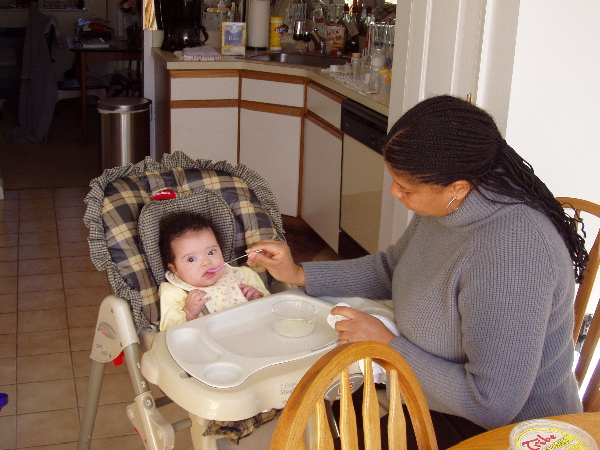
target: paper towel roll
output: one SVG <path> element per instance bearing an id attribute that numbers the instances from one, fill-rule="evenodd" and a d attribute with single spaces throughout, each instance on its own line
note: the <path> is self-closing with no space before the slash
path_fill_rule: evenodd
<path id="1" fill-rule="evenodd" d="M 269 29 L 270 7 L 270 0 L 249 0 L 247 26 L 248 48 L 255 49 L 267 49 L 269 45 Z"/>

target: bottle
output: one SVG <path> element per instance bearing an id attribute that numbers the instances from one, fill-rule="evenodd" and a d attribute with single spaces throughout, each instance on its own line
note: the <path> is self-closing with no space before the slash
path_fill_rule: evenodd
<path id="1" fill-rule="evenodd" d="M 378 92 L 382 98 L 389 98 L 391 87 L 391 70 L 387 69 L 379 69 L 379 87 Z"/>
<path id="2" fill-rule="evenodd" d="M 343 52 L 347 54 L 349 53 L 358 52 L 358 40 L 354 37 L 358 35 L 358 28 L 353 18 L 350 14 L 350 10 L 348 5 L 344 3 L 343 10 L 343 15 L 339 22 L 339 23 L 345 27 L 344 33 L 343 48 Z"/>
<path id="3" fill-rule="evenodd" d="M 227 15 L 226 4 L 225 0 L 220 0 L 218 3 L 217 8 L 219 20 L 219 25 L 223 22 L 227 22 Z"/>
<path id="4" fill-rule="evenodd" d="M 379 71 L 385 68 L 385 58 L 382 47 L 377 47 L 373 53 L 371 57 L 370 63 L 369 80 L 369 84 L 376 95 L 380 92 L 380 84 Z"/>
<path id="5" fill-rule="evenodd" d="M 351 70 L 352 78 L 356 80 L 359 78 L 361 61 L 361 54 L 357 52 L 356 53 L 352 53 L 351 62 Z"/>

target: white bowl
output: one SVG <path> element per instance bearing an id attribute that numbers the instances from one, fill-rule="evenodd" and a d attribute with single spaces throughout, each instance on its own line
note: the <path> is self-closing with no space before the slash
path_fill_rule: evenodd
<path id="1" fill-rule="evenodd" d="M 315 306 L 308 302 L 301 300 L 283 300 L 274 304 L 271 309 L 275 317 L 273 325 L 274 330 L 280 335 L 287 337 L 301 337 L 309 335 L 313 331 L 314 327 L 317 310 Z"/>

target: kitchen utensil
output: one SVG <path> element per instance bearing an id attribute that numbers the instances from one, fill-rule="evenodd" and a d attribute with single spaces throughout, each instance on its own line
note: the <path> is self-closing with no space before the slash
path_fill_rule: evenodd
<path id="1" fill-rule="evenodd" d="M 216 268 L 205 271 L 208 273 L 213 273 L 218 271 L 224 268 L 225 265 L 240 259 L 248 256 L 248 254 L 246 254 L 239 257 L 238 257 L 226 262 L 222 265 Z M 256 250 L 255 253 L 258 253 L 264 251 L 262 250 Z"/>
<path id="2" fill-rule="evenodd" d="M 271 309 L 275 317 L 275 321 L 273 325 L 274 330 L 280 335 L 288 337 L 301 337 L 309 335 L 313 331 L 317 310 L 314 305 L 302 300 L 283 300 L 274 304 Z"/>

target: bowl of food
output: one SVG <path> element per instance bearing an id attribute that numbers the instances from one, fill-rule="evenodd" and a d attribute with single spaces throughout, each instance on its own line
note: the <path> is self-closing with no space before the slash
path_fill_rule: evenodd
<path id="1" fill-rule="evenodd" d="M 316 307 L 307 301 L 299 300 L 282 300 L 275 303 L 271 309 L 274 316 L 273 328 L 277 334 L 287 337 L 301 337 L 309 335 L 313 331 L 315 323 L 315 319 L 317 312 Z"/>

